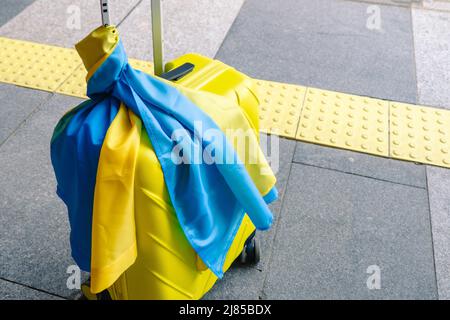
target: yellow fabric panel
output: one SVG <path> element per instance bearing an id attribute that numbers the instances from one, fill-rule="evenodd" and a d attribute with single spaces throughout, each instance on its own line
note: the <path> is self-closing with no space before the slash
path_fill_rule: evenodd
<path id="1" fill-rule="evenodd" d="M 91 281 L 91 291 L 97 293 L 112 285 L 117 278 L 135 261 L 137 255 L 134 194 L 134 185 L 136 165 L 140 143 L 140 136 L 142 127 L 141 120 L 122 104 L 116 117 L 107 132 L 102 148 L 98 166 L 94 199 L 92 234 Z"/>

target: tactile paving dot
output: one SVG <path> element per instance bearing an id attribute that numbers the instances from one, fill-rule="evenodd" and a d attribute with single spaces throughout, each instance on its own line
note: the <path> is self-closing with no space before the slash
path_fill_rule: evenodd
<path id="1" fill-rule="evenodd" d="M 38 44 L 24 41 L 14 40 L 6 38 L 0 38 L 0 81 L 32 88 L 49 91 L 53 91 L 60 86 L 63 81 L 70 75 L 81 62 L 78 56 L 74 50 L 70 49 Z"/>
<path id="2" fill-rule="evenodd" d="M 450 167 L 450 111 L 428 107 L 418 106 L 408 104 L 392 102 L 390 106 L 391 141 L 390 143 L 391 157 L 399 159 L 430 164 L 446 167 Z"/>
<path id="3" fill-rule="evenodd" d="M 306 87 L 260 80 L 255 80 L 258 86 L 260 102 L 260 125 L 261 131 L 290 138 L 295 138 L 297 127 L 304 98 L 306 91 Z"/>
<path id="4" fill-rule="evenodd" d="M 313 143 L 384 156 L 388 156 L 389 119 L 388 114 L 389 107 L 387 101 L 335 92 L 322 90 L 318 89 L 308 88 L 297 134 L 297 139 Z"/>

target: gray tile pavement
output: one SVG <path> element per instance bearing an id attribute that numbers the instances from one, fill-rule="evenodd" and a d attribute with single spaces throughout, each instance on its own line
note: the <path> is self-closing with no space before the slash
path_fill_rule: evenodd
<path id="1" fill-rule="evenodd" d="M 101 18 L 99 1 L 85 0 L 35 0 L 32 4 L 15 17 L 10 20 L 0 28 L 0 36 L 66 47 L 73 48 L 75 44 L 86 36 L 97 27 L 101 25 Z M 130 0 L 126 1 L 116 0 L 110 0 L 111 21 L 115 24 L 119 24 L 127 15 L 138 2 L 140 0 Z"/>
<path id="2" fill-rule="evenodd" d="M 2 0 L 1 4 L 0 17 L 0 26 L 1 26 L 17 15 L 29 5 L 35 1 L 36 0 Z"/>
<path id="3" fill-rule="evenodd" d="M 414 30 L 414 39 L 417 74 L 417 81 L 419 101 L 421 104 L 450 109 L 450 12 L 441 12 L 417 9 L 413 9 L 412 13 Z"/>
<path id="4" fill-rule="evenodd" d="M 218 281 L 215 285 L 203 298 L 205 300 L 258 300 L 261 294 L 264 276 L 264 272 L 255 267 L 236 265 L 226 272 L 223 279 Z M 263 247 L 263 256 L 266 251 Z"/>
<path id="5" fill-rule="evenodd" d="M 450 12 L 442 12 L 417 9 L 413 9 L 412 14 L 413 20 L 415 53 L 416 59 L 419 103 L 450 109 L 450 32 Z M 450 182 L 450 170 L 427 166 L 427 177 L 434 248 L 437 279 L 440 299 L 450 300 Z M 443 2 L 436 2 L 433 7 L 443 9 Z M 450 4 L 447 2 L 447 9 Z"/>
<path id="6" fill-rule="evenodd" d="M 294 163 L 289 181 L 279 229 L 276 236 L 273 256 L 264 290 L 265 297 L 271 299 L 436 299 L 437 294 L 427 196 L 426 190 L 399 185 Z M 367 267 L 377 265 L 381 271 L 381 288 L 377 290 L 369 290 L 366 284 L 368 278 Z"/>
<path id="7" fill-rule="evenodd" d="M 427 188 L 425 169 L 425 165 L 389 159 L 345 150 L 335 149 L 307 143 L 297 142 L 296 152 L 294 158 L 294 162 L 332 169 L 348 173 L 371 177 L 382 180 L 423 188 Z"/>
<path id="8" fill-rule="evenodd" d="M 0 118 L 0 146 L 14 131 L 38 106 L 46 101 L 50 96 L 51 94 L 41 91 L 18 87 L 13 85 L 5 84 L 0 83 L 0 97 L 2 114 Z"/>
<path id="9" fill-rule="evenodd" d="M 57 296 L 53 295 L 40 291 L 27 287 L 14 283 L 8 281 L 0 280 L 0 300 L 62 300 L 62 298 Z"/>
<path id="10" fill-rule="evenodd" d="M 428 185 L 430 206 L 433 240 L 434 251 L 437 279 L 440 299 L 450 300 L 450 213 L 450 170 L 428 166 L 427 171 Z"/>
<path id="11" fill-rule="evenodd" d="M 351 93 L 416 103 L 416 87 L 410 9 L 391 6 L 381 6 L 381 30 L 370 30 L 366 27 L 369 16 L 366 3 L 326 0 L 247 0 L 216 57 L 257 78 L 287 82 Z"/>
<path id="12" fill-rule="evenodd" d="M 171 0 L 163 2 L 164 18 L 164 26 L 170 26 L 164 29 L 164 45 L 166 62 L 185 53 L 194 52 L 213 57 L 216 53 L 245 0 L 212 1 L 208 0 Z M 90 0 L 78 0 L 74 1 L 66 0 L 55 1 L 51 0 L 36 0 L 33 4 L 15 17 L 7 11 L 1 15 L 5 15 L 5 25 L 0 28 L 0 35 L 13 38 L 67 47 L 72 47 L 92 30 L 101 25 L 99 2 Z M 112 24 L 120 24 L 119 30 L 129 57 L 147 60 L 152 60 L 152 41 L 150 0 L 138 0 L 126 1 L 110 0 L 111 20 Z"/>
<path id="13" fill-rule="evenodd" d="M 217 0 L 171 0 L 162 2 L 164 17 L 164 46 L 166 62 L 187 53 L 194 52 L 210 57 L 214 57 L 240 9 L 245 0 L 229 0 L 225 1 Z M 144 0 L 126 19 L 120 27 L 120 33 L 129 57 L 153 61 L 152 44 L 150 0 Z"/>
<path id="14" fill-rule="evenodd" d="M 268 270 L 263 270 L 267 281 L 263 296 L 269 298 L 347 297 L 360 298 L 437 298 L 426 185 L 425 166 L 297 142 L 294 161 L 307 164 L 398 183 L 396 184 L 294 164 L 294 168 L 317 172 L 317 177 L 290 185 L 281 216 L 281 224 L 276 236 L 279 240 L 273 248 L 273 259 Z M 366 28 L 367 4 L 349 3 L 344 4 L 331 1 L 317 1 L 304 6 L 301 1 L 285 3 L 282 7 L 275 1 L 247 1 L 217 55 L 220 59 L 255 77 L 302 84 L 389 99 L 417 102 L 410 10 L 381 5 L 382 31 L 371 31 Z M 381 262 L 386 285 L 382 291 L 368 291 L 365 282 L 368 276 L 365 272 L 372 258 Z M 336 225 L 337 231 L 322 226 L 323 221 L 315 222 L 313 208 L 321 215 L 337 206 L 340 218 L 346 208 L 349 219 L 329 217 L 328 226 Z M 342 178 L 330 187 L 328 182 L 322 183 L 319 178 L 325 177 L 337 175 Z M 417 217 L 420 237 L 414 239 L 407 233 L 413 226 Z M 419 259 L 419 267 L 404 275 L 406 268 L 402 264 L 414 264 Z M 304 206 L 310 210 L 311 216 L 305 217 L 305 224 L 300 223 Z M 407 225 L 400 228 L 410 210 L 414 212 Z M 316 247 L 303 248 L 302 242 L 318 242 Z M 369 228 L 364 224 L 367 219 L 375 219 L 375 227 Z M 358 201 L 370 203 L 369 208 L 362 208 Z M 409 196 L 418 199 L 414 205 L 408 202 Z M 394 222 L 393 226 L 387 226 L 385 221 Z M 332 281 L 328 288 L 322 282 Z M 374 251 L 371 258 L 364 253 Z M 321 19 L 325 11 L 328 19 Z M 286 266 L 284 270 L 277 270 L 279 266 Z"/>
<path id="15" fill-rule="evenodd" d="M 45 104 L 28 119 L 27 123 L 15 132 L 0 148 L 0 158 L 2 177 L 0 185 L 0 225 L 3 226 L 0 235 L 0 278 L 9 280 L 59 295 L 70 297 L 75 293 L 66 288 L 67 267 L 74 264 L 70 256 L 69 231 L 67 212 L 65 207 L 55 194 L 56 189 L 54 176 L 50 161 L 50 139 L 54 128 L 59 118 L 70 108 L 79 103 L 80 99 L 56 95 Z M 11 101 L 16 97 L 10 96 Z"/>

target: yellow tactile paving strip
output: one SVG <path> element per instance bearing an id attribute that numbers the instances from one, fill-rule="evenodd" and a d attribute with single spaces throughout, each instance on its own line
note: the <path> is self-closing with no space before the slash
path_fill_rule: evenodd
<path id="1" fill-rule="evenodd" d="M 310 88 L 307 91 L 297 134 L 297 139 L 305 141 L 367 153 L 383 156 L 389 156 L 388 144 L 389 138 L 389 104 L 387 101 L 335 92 Z"/>
<path id="2" fill-rule="evenodd" d="M 261 109 L 260 118 L 262 131 L 293 139 L 381 156 L 450 168 L 450 111 L 430 107 L 418 106 L 324 90 L 262 80 L 255 80 L 260 91 Z M 75 50 L 4 38 L 0 37 L 0 82 L 84 98 L 86 94 L 86 72 Z M 152 73 L 152 63 L 130 59 L 132 66 L 146 72 Z"/>
<path id="3" fill-rule="evenodd" d="M 427 107 L 392 102 L 390 109 L 391 145 L 390 148 L 392 157 L 399 159 L 447 167 L 450 167 L 450 111 Z"/>
<path id="4" fill-rule="evenodd" d="M 295 138 L 299 119 L 301 114 L 302 106 L 307 88 L 299 86 L 260 80 L 256 81 L 259 91 L 259 98 L 261 103 L 260 114 L 260 127 L 262 132 L 276 134 L 289 138 Z"/>
<path id="5" fill-rule="evenodd" d="M 3 82 L 49 91 L 55 91 L 65 80 L 82 63 L 75 50 L 15 40 L 4 38 L 0 38 L 0 80 Z"/>

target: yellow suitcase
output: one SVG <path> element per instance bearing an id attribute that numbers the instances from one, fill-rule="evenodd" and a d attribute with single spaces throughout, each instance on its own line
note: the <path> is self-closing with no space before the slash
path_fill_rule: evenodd
<path id="1" fill-rule="evenodd" d="M 95 296 L 90 293 L 88 285 L 83 285 L 83 293 L 89 299 L 101 299 L 106 298 L 119 299 L 199 299 L 212 288 L 218 278 L 204 266 L 189 243 L 180 227 L 165 186 L 162 170 L 147 170 L 150 158 L 157 168 L 159 164 L 156 155 L 148 139 L 141 143 L 139 158 L 144 157 L 145 161 L 136 161 L 147 166 L 138 168 L 136 174 L 140 192 L 136 193 L 136 229 L 138 248 L 137 261 L 105 292 Z M 258 111 L 259 103 L 254 82 L 248 77 L 223 63 L 195 54 L 187 54 L 167 64 L 166 71 L 170 71 L 187 63 L 194 64 L 194 69 L 190 73 L 176 81 L 180 85 L 199 90 L 203 90 L 229 97 L 235 100 L 245 112 L 257 135 L 259 131 Z M 246 253 L 251 256 L 250 260 L 256 262 L 259 258 L 259 250 L 253 239 L 255 227 L 246 215 L 227 255 L 224 267 L 225 272 L 242 253 L 241 258 L 245 260 Z M 248 244 L 247 250 L 243 250 Z"/>
<path id="2" fill-rule="evenodd" d="M 136 186 L 135 202 L 136 235 L 138 244 L 136 261 L 108 290 L 97 295 L 90 294 L 89 283 L 82 285 L 83 293 L 87 299 L 131 299 L 135 300 L 148 299 L 200 299 L 210 290 L 217 280 L 216 276 L 203 264 L 187 240 L 180 226 L 171 203 L 158 160 L 147 136 L 141 143 L 136 174 Z M 169 72 L 188 64 L 192 64 L 193 70 L 175 81 L 179 85 L 193 89 L 207 91 L 233 99 L 243 110 L 256 134 L 259 135 L 259 103 L 256 86 L 253 80 L 229 66 L 219 61 L 210 59 L 197 54 L 188 54 L 166 64 L 164 72 Z M 255 227 L 246 215 L 225 260 L 224 271 L 228 270 L 231 265 L 239 256 L 243 261 L 257 262 L 259 258 L 259 250 L 254 240 Z M 159 170 L 148 170 L 149 159 Z M 139 158 L 146 158 L 141 162 Z"/>

